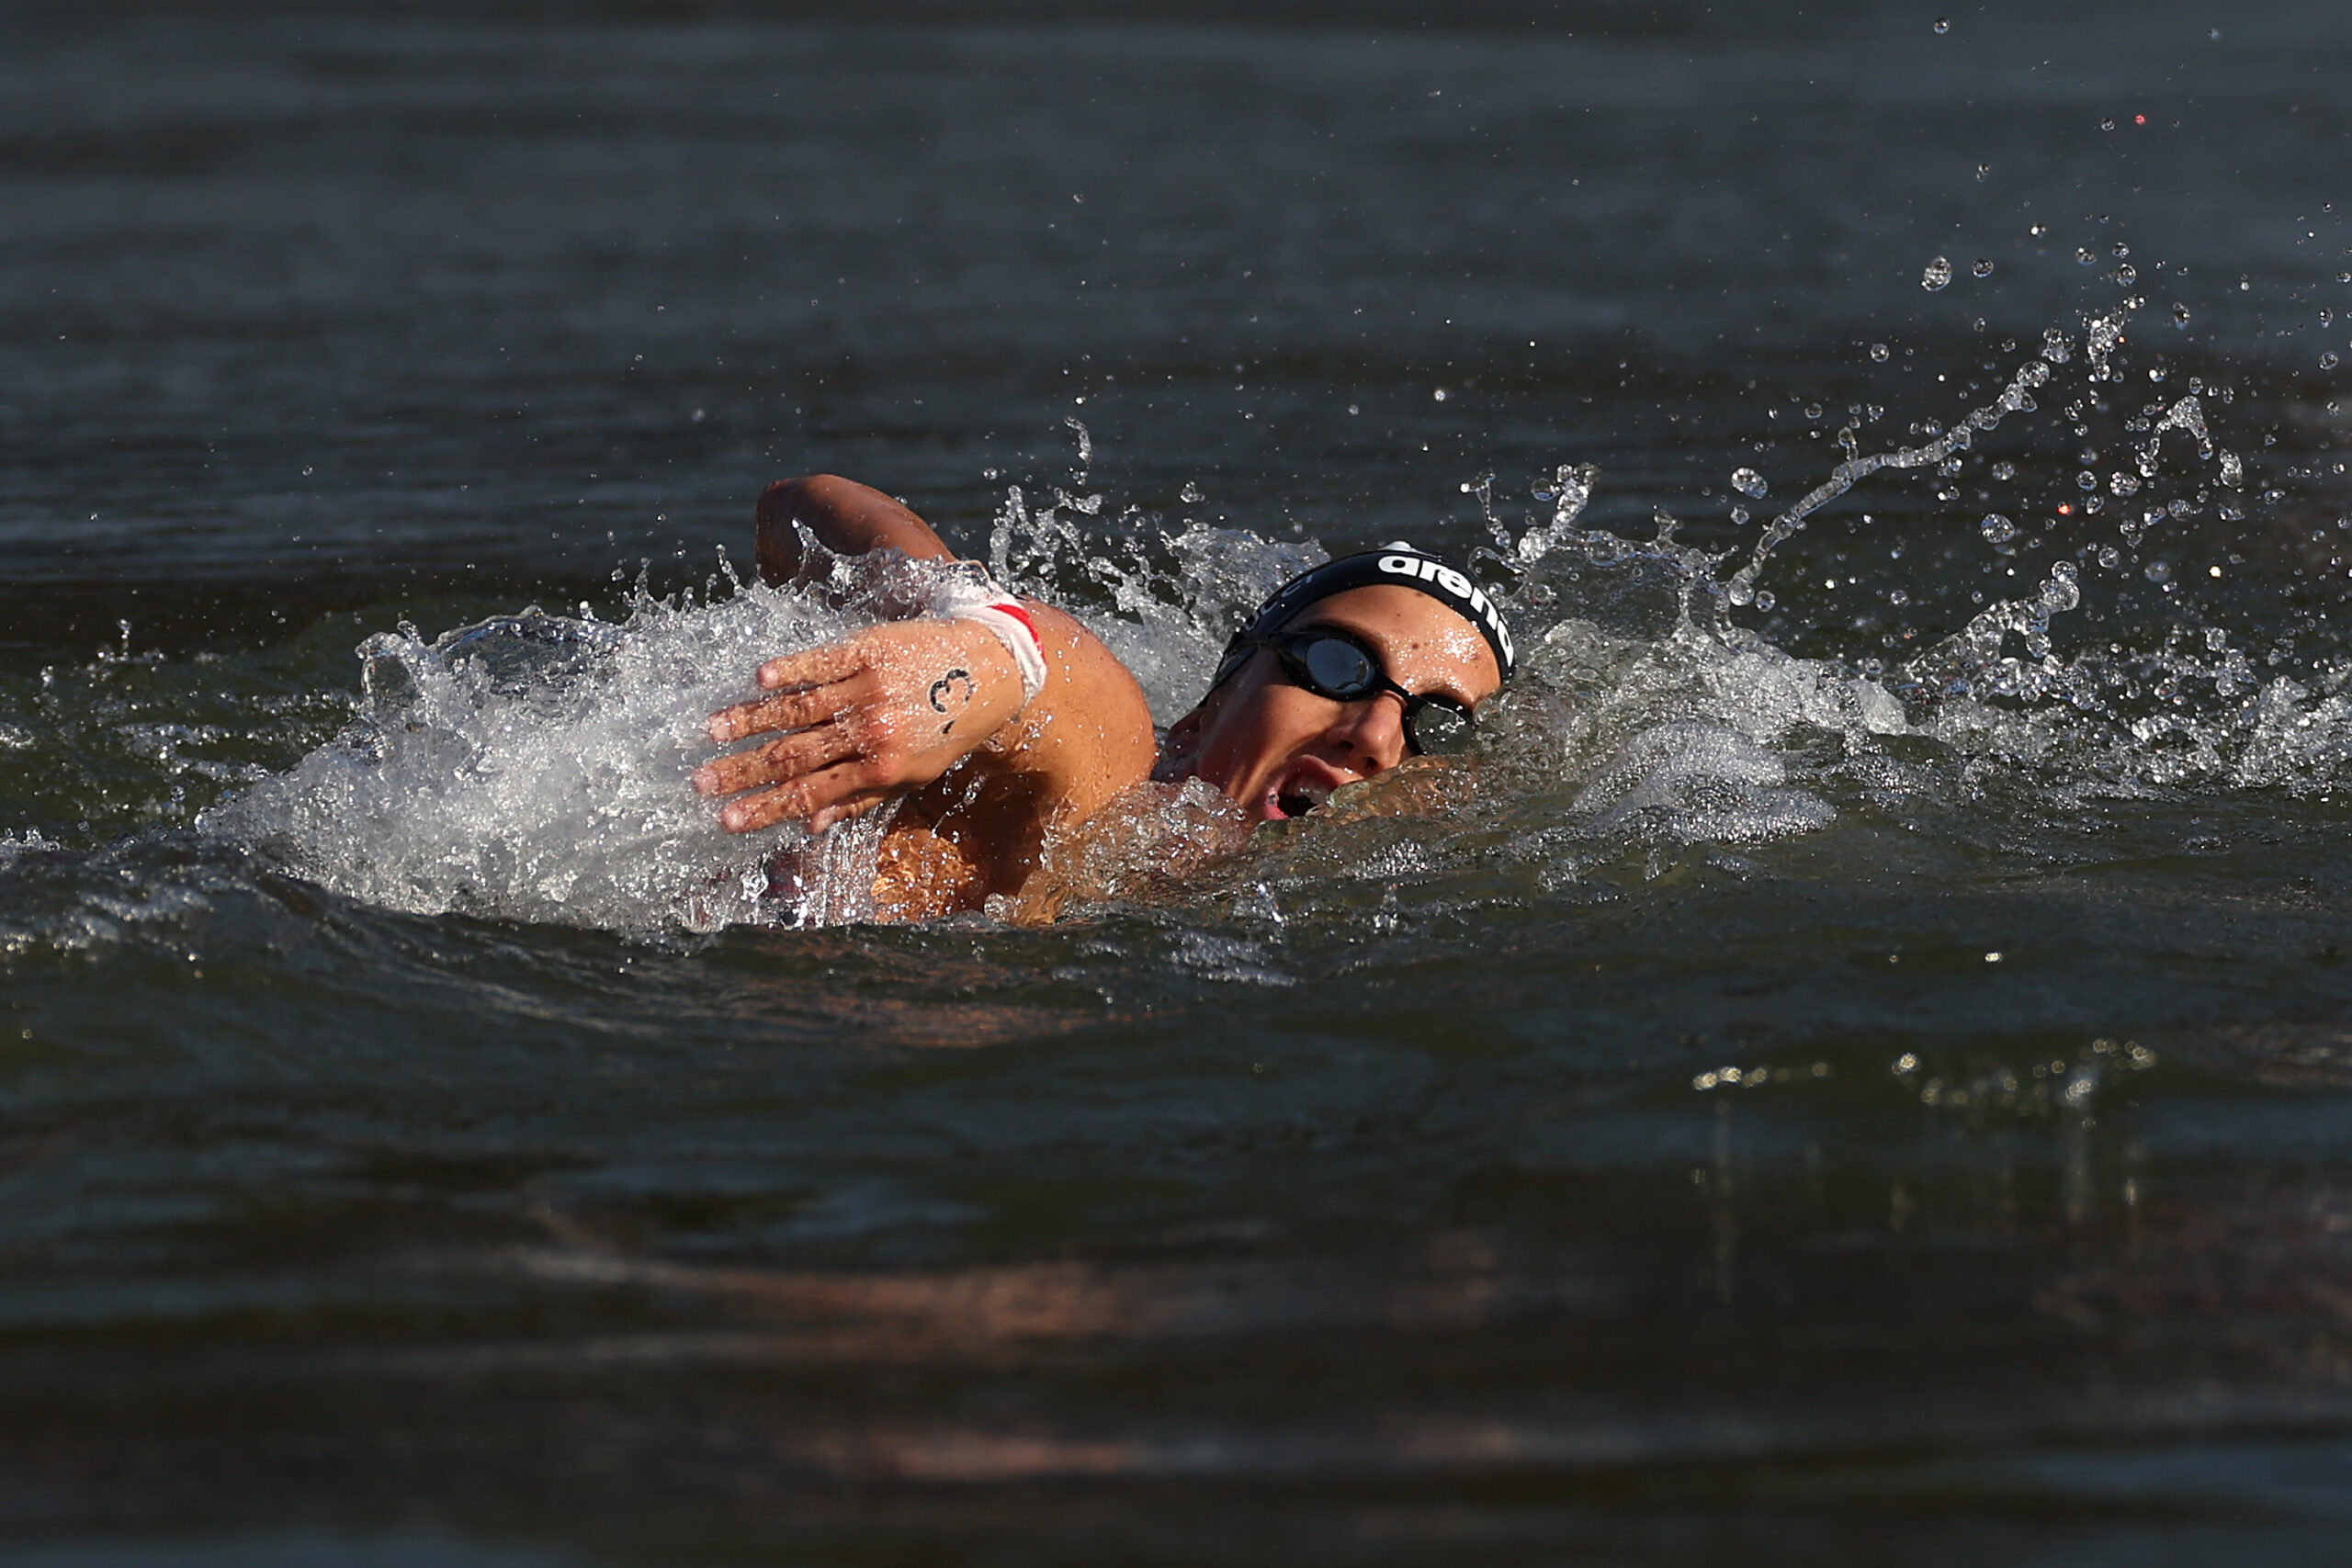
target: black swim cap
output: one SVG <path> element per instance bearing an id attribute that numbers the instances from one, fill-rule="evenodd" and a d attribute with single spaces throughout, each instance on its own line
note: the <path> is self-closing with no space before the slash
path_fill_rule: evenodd
<path id="1" fill-rule="evenodd" d="M 1400 540 L 1375 549 L 1340 558 L 1295 576 L 1274 592 L 1228 643 L 1208 689 L 1214 691 L 1238 670 L 1255 649 L 1254 638 L 1271 634 L 1308 605 L 1355 588 L 1386 583 L 1409 588 L 1434 598 L 1472 624 L 1485 638 L 1494 655 L 1503 681 L 1509 682 L 1515 669 L 1514 643 L 1496 603 L 1464 573 L 1446 561 Z"/>

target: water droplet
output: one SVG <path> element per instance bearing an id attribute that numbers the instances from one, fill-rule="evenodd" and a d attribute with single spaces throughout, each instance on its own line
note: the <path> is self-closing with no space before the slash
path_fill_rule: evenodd
<path id="1" fill-rule="evenodd" d="M 2006 482 L 2014 479 L 2017 471 L 2014 465 L 2006 461 L 1995 463 L 1991 471 L 1994 478 L 1997 480 Z"/>
<path id="2" fill-rule="evenodd" d="M 2109 476 L 2109 488 L 2113 494 L 2119 497 L 2128 497 L 2136 493 L 2140 490 L 2142 481 L 2137 476 L 2117 470 Z"/>
<path id="3" fill-rule="evenodd" d="M 1873 362 L 1883 363 L 1891 357 L 1890 346 L 1883 343 L 1871 344 L 1868 354 Z"/>
<path id="4" fill-rule="evenodd" d="M 1433 400 L 1441 402 L 1447 400 L 1449 394 L 1448 390 L 1443 388 L 1434 389 L 1432 393 Z"/>
<path id="5" fill-rule="evenodd" d="M 1752 468 L 1742 468 L 1734 471 L 1730 481 L 1735 490 L 1752 499 L 1761 498 L 1767 493 L 1769 487 L 1763 477 Z"/>
<path id="6" fill-rule="evenodd" d="M 1887 595 L 1888 604 L 1893 606 L 1899 607 L 1907 604 L 1910 596 L 1905 590 L 1898 588 L 1890 591 Z"/>
<path id="7" fill-rule="evenodd" d="M 1729 514 L 1731 522 L 1736 525 L 1745 525 L 1752 520 L 1752 514 L 1745 507 L 1734 507 Z"/>
<path id="8" fill-rule="evenodd" d="M 2104 118 L 2100 123 L 2100 129 L 2104 131 L 2112 131 L 2115 128 L 2116 121 L 2111 118 Z"/>
<path id="9" fill-rule="evenodd" d="M 2121 287 L 2128 287 L 2135 282 L 2138 275 L 2135 267 L 2128 263 L 2120 265 L 2109 275 L 2111 281 Z"/>
<path id="10" fill-rule="evenodd" d="M 1981 163 L 1976 166 L 1975 175 L 1976 179 L 1981 182 L 1988 178 L 1991 172 L 1990 164 Z"/>
<path id="11" fill-rule="evenodd" d="M 1997 545 L 2006 543 L 2015 538 L 2018 531 L 2015 524 L 2004 515 L 1996 513 L 1986 514 L 1980 525 L 1980 531 L 1987 542 Z"/>
<path id="12" fill-rule="evenodd" d="M 2177 327 L 2186 327 L 2191 320 L 2191 312 L 2184 303 L 2176 302 L 2172 307 L 2172 318 Z"/>
<path id="13" fill-rule="evenodd" d="M 2078 248 L 2076 257 L 2078 264 L 2086 265 L 2093 265 L 2097 259 L 2096 255 L 2088 248 Z"/>
<path id="14" fill-rule="evenodd" d="M 1952 264 L 1946 257 L 1937 256 L 1923 269 L 1921 287 L 1928 291 L 1939 291 L 1950 284 L 1953 276 Z"/>
<path id="15" fill-rule="evenodd" d="M 1980 258 L 1973 264 L 1972 272 L 1974 276 L 1981 278 L 1990 276 L 1995 271 L 1995 263 L 1989 259 Z"/>
<path id="16" fill-rule="evenodd" d="M 304 477 L 309 477 L 314 473 L 314 468 L 311 466 L 306 466 L 302 468 L 301 472 Z"/>
<path id="17" fill-rule="evenodd" d="M 1180 491 L 1180 500 L 1188 504 L 1197 504 L 1205 498 L 1195 481 L 1187 480 Z"/>
<path id="18" fill-rule="evenodd" d="M 2333 352 L 2327 352 L 2321 355 L 2318 367 L 2324 370 L 2333 369 L 2338 365 L 2339 361 L 2338 355 Z"/>
<path id="19" fill-rule="evenodd" d="M 1933 22 L 1932 28 L 1933 32 L 1938 35 L 1945 35 L 1949 33 L 1951 27 L 1950 19 L 1939 17 Z"/>
<path id="20" fill-rule="evenodd" d="M 1768 612 L 1776 606 L 1776 598 L 1770 592 L 1758 592 L 1755 596 L 1755 606 L 1758 610 Z"/>
<path id="21" fill-rule="evenodd" d="M 2143 570 L 2143 574 L 2149 581 L 2161 584 L 2170 580 L 2171 570 L 2168 563 L 2159 560 L 2151 562 Z"/>
<path id="22" fill-rule="evenodd" d="M 2069 362 L 2072 354 L 2071 342 L 2066 333 L 2056 328 L 2045 329 L 2041 358 L 2052 365 L 2061 365 Z"/>
<path id="23" fill-rule="evenodd" d="M 2115 546 L 2102 546 L 2097 553 L 2098 563 L 2104 569 L 2112 570 L 2118 567 L 2121 560 L 2121 553 Z"/>

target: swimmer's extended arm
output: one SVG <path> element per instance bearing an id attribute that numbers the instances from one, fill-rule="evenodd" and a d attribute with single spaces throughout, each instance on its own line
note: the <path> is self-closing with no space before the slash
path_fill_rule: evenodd
<path id="1" fill-rule="evenodd" d="M 1024 706 L 1020 673 L 1006 648 L 987 626 L 969 621 L 919 619 L 874 626 L 828 647 L 770 661 L 756 677 L 768 696 L 713 715 L 709 735 L 720 745 L 771 733 L 778 737 L 697 769 L 694 786 L 706 795 L 735 795 L 720 815 L 729 831 L 751 832 L 790 818 L 821 829 L 931 783 L 971 756 L 981 795 L 967 813 L 1008 881 L 1017 885 L 1050 823 L 1080 820 L 1148 773 L 1155 751 L 1149 713 L 1139 686 L 1122 663 L 1072 616 L 1034 601 L 1024 601 L 1046 661 L 1046 683 Z M 762 576 L 789 581 L 800 566 L 795 519 L 837 554 L 890 547 L 924 558 L 954 558 L 926 523 L 879 491 L 827 475 L 772 486 L 759 507 Z"/>
<path id="2" fill-rule="evenodd" d="M 768 696 L 723 710 L 710 718 L 709 737 L 721 745 L 769 733 L 778 738 L 716 760 L 695 773 L 694 786 L 707 796 L 736 795 L 720 813 L 724 828 L 744 833 L 797 818 L 818 830 L 937 779 L 957 762 L 984 750 L 1001 801 L 980 810 L 1001 851 L 1026 857 L 1051 821 L 1081 819 L 1148 773 L 1155 749 L 1148 705 L 1131 673 L 1075 618 L 1030 601 L 1048 673 L 1038 697 L 1023 705 L 1021 674 L 1002 643 L 985 626 L 969 621 L 916 620 L 870 627 L 835 644 L 769 661 L 756 674 Z"/>

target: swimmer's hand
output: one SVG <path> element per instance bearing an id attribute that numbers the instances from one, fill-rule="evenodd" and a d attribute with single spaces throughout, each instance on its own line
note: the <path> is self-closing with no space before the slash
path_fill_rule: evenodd
<path id="1" fill-rule="evenodd" d="M 713 714 L 707 732 L 720 746 L 763 734 L 778 738 L 717 759 L 694 772 L 692 787 L 706 796 L 733 796 L 720 812 L 720 823 L 729 832 L 753 832 L 787 819 L 802 820 L 815 833 L 930 783 L 994 738 L 1023 707 L 1023 676 L 1005 648 L 988 628 L 968 621 L 919 620 L 875 626 L 813 650 L 771 660 L 757 671 L 757 684 L 773 694 Z"/>

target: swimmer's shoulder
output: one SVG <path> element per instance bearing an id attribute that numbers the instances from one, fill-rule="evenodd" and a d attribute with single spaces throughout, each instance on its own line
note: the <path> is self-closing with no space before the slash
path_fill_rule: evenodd
<path id="1" fill-rule="evenodd" d="M 1137 679 L 1106 645 L 1073 615 L 1036 600 L 1023 599 L 1046 659 L 1047 681 L 1036 698 L 989 746 L 1023 773 L 1038 775 L 1045 809 L 1058 826 L 1084 820 L 1126 789 L 1149 777 L 1158 752 L 1148 704 Z"/>
<path id="2" fill-rule="evenodd" d="M 1053 840 L 1085 835 L 1106 807 L 1148 779 L 1157 752 L 1148 702 L 1133 673 L 1077 618 L 1035 600 L 1023 600 L 1046 656 L 1047 683 L 1021 715 L 964 763 L 907 798 L 884 838 L 875 880 L 876 908 L 887 919 L 918 919 L 983 909 L 1001 896 L 1029 908 L 1028 889 Z"/>

